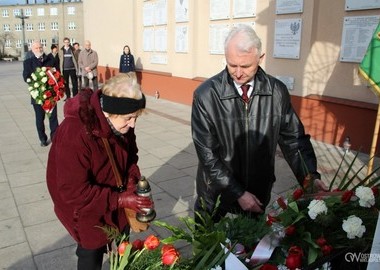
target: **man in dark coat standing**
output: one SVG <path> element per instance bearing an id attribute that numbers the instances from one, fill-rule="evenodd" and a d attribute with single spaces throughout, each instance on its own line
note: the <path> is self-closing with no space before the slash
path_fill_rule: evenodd
<path id="1" fill-rule="evenodd" d="M 57 111 L 57 107 L 55 106 L 49 117 L 50 137 L 50 141 L 45 132 L 45 127 L 44 122 L 45 116 L 45 112 L 41 105 L 37 104 L 33 98 L 31 98 L 31 103 L 33 106 L 35 112 L 36 124 L 39 140 L 40 138 L 40 145 L 43 147 L 47 146 L 50 142 L 58 125 Z M 31 46 L 31 50 L 33 54 L 30 58 L 25 59 L 23 63 L 23 76 L 25 83 L 29 77 L 30 78 L 33 72 L 39 67 L 44 67 L 52 66 L 51 60 L 49 60 L 47 56 L 43 51 L 43 47 L 40 41 L 33 41 Z"/>

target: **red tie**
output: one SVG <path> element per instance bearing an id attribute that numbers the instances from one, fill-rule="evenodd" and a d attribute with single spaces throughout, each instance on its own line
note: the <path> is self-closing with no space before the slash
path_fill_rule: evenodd
<path id="1" fill-rule="evenodd" d="M 249 99 L 248 95 L 247 95 L 250 85 L 248 84 L 244 84 L 246 85 L 242 85 L 241 88 L 243 93 L 242 94 L 242 98 L 244 101 L 244 102 L 248 103 Z"/>

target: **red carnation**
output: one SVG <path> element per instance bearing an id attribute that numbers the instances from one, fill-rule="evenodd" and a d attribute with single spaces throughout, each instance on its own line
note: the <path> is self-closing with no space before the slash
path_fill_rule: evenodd
<path id="1" fill-rule="evenodd" d="M 288 255 L 286 259 L 286 266 L 291 270 L 293 270 L 297 268 L 301 268 L 302 264 L 302 262 L 303 252 L 301 248 L 297 246 L 293 246 L 289 248 Z"/>
<path id="2" fill-rule="evenodd" d="M 348 203 L 353 195 L 355 193 L 351 190 L 347 190 L 349 191 L 344 192 L 341 198 L 341 201 L 344 203 Z"/>
<path id="3" fill-rule="evenodd" d="M 48 90 L 43 93 L 45 94 L 47 98 L 50 98 L 52 95 L 51 91 Z"/>
<path id="4" fill-rule="evenodd" d="M 283 198 L 284 197 L 279 197 L 277 200 L 278 205 L 283 209 L 285 209 L 283 210 L 287 209 L 287 207 L 286 203 Z"/>
<path id="5" fill-rule="evenodd" d="M 371 188 L 373 193 L 375 197 L 379 195 L 379 190 L 378 186 L 374 186 Z"/>
<path id="6" fill-rule="evenodd" d="M 324 245 L 321 249 L 324 256 L 325 254 L 325 256 L 330 254 L 333 249 L 334 248 L 330 245 Z"/>
<path id="7" fill-rule="evenodd" d="M 320 237 L 316 240 L 316 243 L 321 247 L 327 244 L 327 240 L 322 236 Z"/>
<path id="8" fill-rule="evenodd" d="M 48 84 L 51 85 L 55 85 L 56 83 L 54 79 L 50 78 L 49 77 Z"/>
<path id="9" fill-rule="evenodd" d="M 54 107 L 55 103 L 54 105 L 48 98 L 47 100 L 45 100 L 42 106 L 43 109 L 47 112 L 51 111 Z"/>
<path id="10" fill-rule="evenodd" d="M 289 236 L 294 234 L 296 231 L 296 227 L 293 225 L 291 225 L 285 229 L 285 234 Z"/>
<path id="11" fill-rule="evenodd" d="M 304 193 L 302 189 L 300 188 L 296 189 L 293 193 L 293 198 L 294 200 L 298 200 L 299 198 L 303 196 Z"/>

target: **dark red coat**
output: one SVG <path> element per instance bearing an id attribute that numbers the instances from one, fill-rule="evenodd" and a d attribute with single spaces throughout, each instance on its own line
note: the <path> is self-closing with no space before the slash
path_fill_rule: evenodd
<path id="1" fill-rule="evenodd" d="M 134 184 L 139 179 L 140 173 L 137 163 L 138 159 L 136 141 L 134 129 L 131 129 L 121 138 L 114 135 L 100 107 L 99 97 L 100 90 L 90 96 L 84 92 L 66 101 L 64 108 L 65 118 L 56 131 L 50 151 L 47 167 L 47 185 L 54 204 L 55 213 L 70 234 L 83 248 L 90 249 L 98 248 L 109 242 L 104 232 L 98 226 L 110 225 L 115 226 L 122 230 L 127 224 L 123 209 L 117 209 L 117 203 L 118 194 L 115 190 L 116 184 L 115 177 L 101 137 L 108 138 L 121 174 L 124 179 L 132 179 Z M 85 109 L 94 108 L 93 113 Z M 86 118 L 86 125 L 81 121 Z M 81 107 L 81 117 L 78 116 Z"/>

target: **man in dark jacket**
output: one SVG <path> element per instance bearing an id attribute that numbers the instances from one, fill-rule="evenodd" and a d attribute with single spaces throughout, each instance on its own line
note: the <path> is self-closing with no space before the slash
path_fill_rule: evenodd
<path id="1" fill-rule="evenodd" d="M 303 125 L 291 106 L 289 93 L 286 87 L 282 82 L 267 74 L 259 65 L 263 57 L 261 50 L 261 41 L 252 28 L 246 25 L 239 25 L 230 32 L 225 42 L 226 69 L 201 84 L 194 93 L 191 124 L 192 128 L 192 135 L 199 161 L 196 182 L 197 198 L 194 210 L 202 212 L 201 199 L 203 199 L 209 213 L 214 209 L 217 198 L 220 194 L 221 203 L 214 220 L 217 221 L 228 212 L 245 214 L 254 216 L 263 212 L 270 200 L 270 196 L 275 177 L 275 154 L 278 143 L 286 159 L 300 184 L 302 185 L 307 171 L 316 179 L 314 183 L 318 189 L 326 189 L 317 170 L 317 164 L 315 154 L 310 140 L 310 136 L 305 134 Z"/>
<path id="2" fill-rule="evenodd" d="M 61 47 L 59 55 L 61 62 L 61 71 L 62 71 L 65 82 L 65 89 L 66 99 L 73 97 L 78 93 L 78 84 L 77 75 L 78 65 L 76 60 L 75 59 L 74 51 L 75 51 L 74 47 L 71 46 L 69 38 L 66 37 L 63 39 L 64 45 Z M 71 78 L 72 90 L 72 96 L 70 90 L 69 81 Z"/>
<path id="3" fill-rule="evenodd" d="M 53 66 L 52 62 L 43 51 L 43 45 L 38 41 L 34 41 L 31 46 L 31 52 L 34 54 L 29 57 L 25 59 L 23 63 L 23 78 L 25 82 L 31 77 L 32 73 L 36 71 L 37 67 L 44 67 Z M 37 131 L 41 146 L 47 146 L 50 142 L 45 132 L 45 126 L 44 122 L 45 116 L 45 112 L 41 105 L 37 104 L 33 98 L 31 98 L 31 103 L 33 106 L 35 112 L 36 124 Z M 58 126 L 57 107 L 55 106 L 49 117 L 50 137 L 52 138 Z"/>

